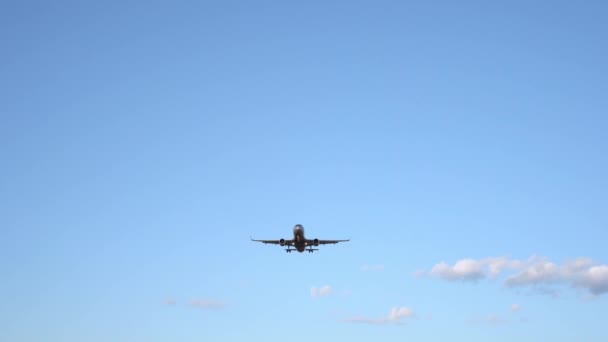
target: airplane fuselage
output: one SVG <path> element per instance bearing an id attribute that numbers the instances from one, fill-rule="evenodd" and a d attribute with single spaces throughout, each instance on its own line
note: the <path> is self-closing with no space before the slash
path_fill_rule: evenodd
<path id="1" fill-rule="evenodd" d="M 306 240 L 304 234 L 304 229 L 302 225 L 298 224 L 296 225 L 295 225 L 293 230 L 294 242 L 294 248 L 299 252 L 304 252 L 306 248 Z"/>

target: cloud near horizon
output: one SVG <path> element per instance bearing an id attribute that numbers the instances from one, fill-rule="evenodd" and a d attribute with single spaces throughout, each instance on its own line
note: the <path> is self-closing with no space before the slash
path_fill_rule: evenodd
<path id="1" fill-rule="evenodd" d="M 362 316 L 355 316 L 348 318 L 344 320 L 345 322 L 356 323 L 372 324 L 377 325 L 393 323 L 396 324 L 405 324 L 405 319 L 410 318 L 415 316 L 414 312 L 410 309 L 406 307 L 393 307 L 388 315 L 378 318 L 370 318 Z"/>
<path id="2" fill-rule="evenodd" d="M 332 290 L 331 286 L 327 285 L 324 286 L 319 288 L 315 287 L 311 287 L 310 293 L 312 298 L 319 298 L 328 296 L 332 294 Z"/>
<path id="3" fill-rule="evenodd" d="M 442 261 L 432 267 L 430 271 L 421 273 L 449 281 L 476 281 L 488 278 L 496 278 L 504 273 L 508 273 L 504 281 L 504 285 L 511 288 L 529 286 L 543 286 L 557 284 L 567 284 L 573 287 L 585 289 L 594 295 L 600 295 L 608 292 L 608 266 L 598 264 L 588 258 L 581 257 L 559 264 L 555 263 L 544 257 L 533 256 L 525 260 L 519 260 L 502 257 L 496 257 L 480 259 L 460 259 L 453 266 Z"/>

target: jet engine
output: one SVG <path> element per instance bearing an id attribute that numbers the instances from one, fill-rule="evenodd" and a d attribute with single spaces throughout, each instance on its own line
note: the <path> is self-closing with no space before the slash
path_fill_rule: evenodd
<path id="1" fill-rule="evenodd" d="M 313 241 L 313 245 L 315 246 L 319 246 L 319 239 L 316 239 L 316 237 Z"/>
<path id="2" fill-rule="evenodd" d="M 285 239 L 280 239 L 279 242 L 280 246 L 284 246 L 285 244 Z"/>

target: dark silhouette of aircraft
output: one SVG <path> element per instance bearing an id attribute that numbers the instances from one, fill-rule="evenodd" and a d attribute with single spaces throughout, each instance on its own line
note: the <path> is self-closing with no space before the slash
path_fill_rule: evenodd
<path id="1" fill-rule="evenodd" d="M 288 246 L 285 250 L 288 254 L 295 250 L 301 253 L 305 251 L 310 253 L 319 250 L 313 247 L 321 245 L 332 244 L 336 244 L 340 242 L 346 242 L 350 240 L 321 240 L 316 238 L 314 239 L 306 239 L 304 235 L 304 227 L 300 224 L 296 224 L 293 229 L 293 239 L 288 240 L 284 239 L 274 240 L 256 240 L 252 238 L 251 241 L 261 242 L 265 244 L 274 244 L 282 246 Z M 289 248 L 293 246 L 293 249 Z"/>

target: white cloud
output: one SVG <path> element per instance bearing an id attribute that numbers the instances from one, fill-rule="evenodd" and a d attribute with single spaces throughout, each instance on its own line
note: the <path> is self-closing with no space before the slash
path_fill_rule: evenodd
<path id="1" fill-rule="evenodd" d="M 331 295 L 332 291 L 332 290 L 331 286 L 327 285 L 324 286 L 319 288 L 315 287 L 312 287 L 310 291 L 311 297 L 315 298 L 319 298 L 324 297 Z"/>
<path id="2" fill-rule="evenodd" d="M 362 264 L 361 271 L 364 272 L 379 272 L 384 270 L 384 265 L 379 264 L 373 265 L 364 264 L 363 266 Z"/>
<path id="3" fill-rule="evenodd" d="M 505 270 L 515 270 L 521 268 L 523 264 L 523 262 L 519 260 L 511 260 L 505 257 L 492 257 L 490 258 L 483 259 L 483 263 L 487 268 L 489 277 L 493 278 L 497 277 Z"/>
<path id="4" fill-rule="evenodd" d="M 403 318 L 411 317 L 413 315 L 413 311 L 411 309 L 404 307 L 396 307 L 392 308 L 389 315 L 388 314 L 388 319 L 391 321 L 397 321 L 402 319 Z"/>
<path id="5" fill-rule="evenodd" d="M 461 259 L 452 266 L 442 261 L 432 267 L 428 274 L 449 281 L 474 281 L 486 278 L 495 278 L 509 271 L 503 283 L 508 287 L 515 287 L 534 286 L 547 292 L 547 285 L 560 284 L 567 284 L 572 286 L 586 289 L 594 295 L 599 295 L 608 292 L 608 265 L 598 265 L 588 258 L 579 258 L 559 264 L 555 263 L 544 257 L 533 256 L 526 260 L 509 259 L 505 257 L 496 257 L 480 259 Z M 556 292 L 549 288 L 551 294 Z"/>
<path id="6" fill-rule="evenodd" d="M 165 299 L 164 303 L 167 305 L 176 305 L 177 301 L 173 298 L 168 298 L 166 299 Z"/>
<path id="7" fill-rule="evenodd" d="M 343 321 L 347 322 L 354 323 L 377 324 L 376 325 L 392 323 L 395 324 L 404 324 L 406 319 L 414 317 L 414 312 L 410 309 L 406 307 L 393 307 L 387 315 L 379 318 L 370 318 L 362 316 L 355 316 L 348 318 Z"/>
<path id="8" fill-rule="evenodd" d="M 521 310 L 521 306 L 518 304 L 512 304 L 511 307 L 511 312 L 515 313 L 520 311 Z"/>
<path id="9" fill-rule="evenodd" d="M 213 299 L 193 299 L 189 301 L 189 305 L 192 307 L 206 309 L 220 309 L 225 307 L 225 303 L 221 301 Z"/>
<path id="10" fill-rule="evenodd" d="M 434 266 L 429 273 L 432 276 L 436 276 L 445 280 L 454 281 L 474 281 L 488 277 L 493 278 L 499 276 L 502 271 L 508 269 L 516 269 L 521 266 L 521 261 L 515 260 L 510 260 L 505 257 L 492 257 L 477 260 L 468 258 L 459 260 L 452 266 L 442 261 Z M 419 276 L 425 274 L 425 271 L 417 271 L 415 275 Z"/>
<path id="11" fill-rule="evenodd" d="M 431 269 L 430 274 L 446 280 L 454 281 L 455 280 L 472 281 L 480 279 L 485 276 L 483 263 L 472 259 L 463 259 L 456 262 L 453 267 L 443 262 L 436 265 Z"/>
<path id="12" fill-rule="evenodd" d="M 575 285 L 581 287 L 588 289 L 591 293 L 595 295 L 599 295 L 608 292 L 608 266 L 604 265 L 600 265 L 598 266 L 593 266 L 588 269 L 583 271 L 579 279 L 577 280 Z"/>
<path id="13" fill-rule="evenodd" d="M 536 285 L 549 283 L 553 283 L 559 281 L 563 273 L 561 267 L 545 258 L 541 258 L 533 256 L 523 265 L 517 274 L 509 276 L 505 281 L 505 285 L 510 287 L 530 285 Z"/>
<path id="14" fill-rule="evenodd" d="M 584 271 L 595 264 L 592 262 L 594 261 L 589 258 L 583 258 L 581 257 L 564 263 L 563 267 L 563 271 L 567 274 L 572 274 Z"/>
<path id="15" fill-rule="evenodd" d="M 505 284 L 510 287 L 533 285 L 542 285 L 562 283 L 585 289 L 594 295 L 599 295 L 608 292 L 608 266 L 594 264 L 592 260 L 588 258 L 578 258 L 564 263 L 560 265 L 554 263 L 544 258 L 530 258 L 528 263 L 517 274 L 510 276 L 505 280 Z"/>

